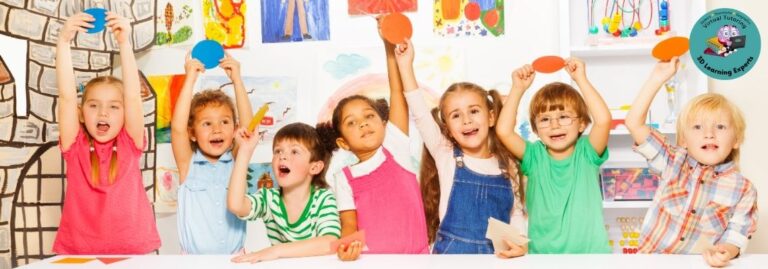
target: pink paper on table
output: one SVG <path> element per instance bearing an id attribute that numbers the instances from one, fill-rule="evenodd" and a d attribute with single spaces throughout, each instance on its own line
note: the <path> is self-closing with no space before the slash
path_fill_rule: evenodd
<path id="1" fill-rule="evenodd" d="M 129 259 L 128 257 L 99 257 L 98 260 L 107 265 Z"/>
<path id="2" fill-rule="evenodd" d="M 367 250 L 367 247 L 365 245 L 365 234 L 364 230 L 361 230 L 332 242 L 330 245 L 330 248 L 332 252 L 337 252 L 338 248 L 342 245 L 349 246 L 352 242 L 356 241 L 360 241 L 363 245 L 363 250 Z"/>

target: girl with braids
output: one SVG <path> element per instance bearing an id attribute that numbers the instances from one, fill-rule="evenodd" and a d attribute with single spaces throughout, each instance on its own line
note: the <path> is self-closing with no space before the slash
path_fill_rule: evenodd
<path id="1" fill-rule="evenodd" d="M 408 134 L 408 109 L 402 91 L 402 87 L 394 56 L 395 45 L 384 41 L 387 55 L 387 67 L 389 76 L 391 109 L 387 113 L 386 102 L 377 102 L 363 96 L 355 95 L 342 99 L 333 111 L 331 123 L 319 124 L 318 129 L 329 148 L 334 149 L 338 147 L 352 152 L 360 162 L 344 168 L 340 172 L 328 177 L 329 184 L 336 194 L 342 227 L 342 237 L 360 230 L 365 230 L 368 253 L 387 254 L 427 254 L 429 250 L 424 213 L 419 185 L 411 159 Z M 349 246 L 341 246 L 337 252 L 338 257 L 345 261 L 354 260 L 359 256 L 362 246 L 358 243 L 354 243 Z"/>
<path id="2" fill-rule="evenodd" d="M 485 236 L 489 216 L 505 222 L 514 219 L 517 226 L 524 232 L 522 202 L 524 193 L 516 160 L 497 139 L 494 128 L 502 103 L 499 95 L 495 90 L 487 91 L 474 84 L 465 82 L 452 84 L 441 97 L 438 108 L 431 115 L 424 99 L 423 90 L 418 88 L 413 71 L 414 48 L 409 41 L 395 49 L 409 108 L 429 154 L 424 154 L 421 169 L 422 190 L 429 227 L 429 239 L 434 242 L 432 252 L 438 254 L 494 254 L 493 244 Z M 527 246 L 506 242 L 511 248 L 506 251 L 495 250 L 496 256 L 509 258 L 524 255 L 527 251 Z"/>

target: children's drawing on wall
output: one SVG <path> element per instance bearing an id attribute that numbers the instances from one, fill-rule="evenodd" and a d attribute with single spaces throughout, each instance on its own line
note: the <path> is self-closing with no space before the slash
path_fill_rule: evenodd
<path id="1" fill-rule="evenodd" d="M 417 10 L 417 0 L 348 0 L 348 15 L 359 15 L 380 14 L 391 13 L 414 12 Z"/>
<path id="2" fill-rule="evenodd" d="M 271 43 L 301 41 L 326 40 L 330 39 L 328 4 L 328 0 L 261 0 L 261 15 L 262 43 Z"/>
<path id="3" fill-rule="evenodd" d="M 0 268 L 16 267 L 53 256 L 51 245 L 59 227 L 65 182 L 63 163 L 58 145 L 58 128 L 55 110 L 58 99 L 55 71 L 55 48 L 64 19 L 91 7 L 100 7 L 129 18 L 133 33 L 131 40 L 136 51 L 142 51 L 154 44 L 156 0 L 128 1 L 107 0 L 101 1 L 58 1 L 29 0 L 25 1 L 0 1 L 0 34 L 26 41 L 27 55 L 25 64 L 13 68 L 25 68 L 27 80 L 23 87 L 11 76 L 8 67 L 0 63 L 0 74 L 0 172 L 5 186 L 0 192 Z M 118 47 L 113 35 L 108 30 L 92 34 L 79 34 L 75 37 L 72 53 L 72 65 L 77 70 L 76 83 L 81 84 L 95 77 L 112 73 L 113 59 Z M 155 159 L 154 132 L 155 110 L 155 97 L 152 89 L 145 89 L 143 94 L 145 126 L 148 134 L 148 147 L 144 152 L 141 164 L 144 186 L 151 201 L 154 201 Z"/>
<path id="4" fill-rule="evenodd" d="M 274 136 L 279 129 L 289 123 L 296 122 L 297 81 L 293 78 L 285 77 L 254 77 L 244 76 L 242 79 L 246 89 L 253 108 L 257 110 L 265 104 L 269 105 L 266 114 L 259 124 L 258 131 L 263 134 L 262 138 L 265 143 L 261 145 L 267 145 L 271 150 L 271 143 Z M 229 95 L 234 99 L 234 90 L 233 85 L 228 77 L 224 76 L 206 76 L 201 78 L 198 84 L 200 89 L 220 89 Z M 245 125 L 250 123 L 239 123 Z"/>
<path id="5" fill-rule="evenodd" d="M 157 198 L 154 204 L 156 213 L 175 213 L 177 209 L 177 203 L 178 197 L 177 193 L 179 185 L 179 178 L 178 169 L 174 167 L 168 167 L 158 166 L 156 169 L 157 182 L 156 193 Z"/>
<path id="6" fill-rule="evenodd" d="M 225 48 L 243 48 L 245 45 L 246 31 L 246 24 L 245 20 L 246 14 L 246 5 L 245 0 L 203 0 L 202 5 L 203 23 L 205 31 L 205 38 L 219 42 Z"/>
<path id="7" fill-rule="evenodd" d="M 155 91 L 157 96 L 157 110 L 156 133 L 155 132 L 156 143 L 170 143 L 170 123 L 177 98 L 181 90 L 185 77 L 184 73 L 177 75 L 170 75 L 150 76 L 147 78 L 152 87 Z"/>
<path id="8" fill-rule="evenodd" d="M 491 36 L 500 36 L 504 34 L 505 30 L 504 25 L 505 21 L 504 12 L 504 0 L 434 0 L 434 25 L 433 32 L 439 36 L 448 37 Z"/>
<path id="9" fill-rule="evenodd" d="M 250 163 L 248 167 L 248 173 L 246 177 L 247 181 L 248 193 L 255 193 L 258 188 L 277 188 L 278 186 L 274 172 L 272 169 L 272 165 L 270 161 L 265 163 Z"/>
<path id="10" fill-rule="evenodd" d="M 161 16 L 155 17 L 157 31 L 155 41 L 155 45 L 165 47 L 187 46 L 191 44 L 193 32 L 192 22 L 193 20 L 193 1 L 189 0 L 158 0 L 157 7 Z"/>

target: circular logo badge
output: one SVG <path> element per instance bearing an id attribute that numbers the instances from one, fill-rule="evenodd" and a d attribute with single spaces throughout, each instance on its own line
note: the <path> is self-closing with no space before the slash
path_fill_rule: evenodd
<path id="1" fill-rule="evenodd" d="M 708 12 L 697 21 L 690 34 L 690 53 L 693 61 L 700 70 L 710 77 L 722 80 L 728 80 L 740 77 L 747 73 L 756 63 L 759 56 L 761 44 L 759 32 L 754 22 L 745 14 L 737 10 L 728 8 L 720 8 Z"/>

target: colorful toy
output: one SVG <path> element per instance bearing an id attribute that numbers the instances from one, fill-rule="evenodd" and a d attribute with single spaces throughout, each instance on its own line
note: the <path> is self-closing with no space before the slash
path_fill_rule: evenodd
<path id="1" fill-rule="evenodd" d="M 640 32 L 648 28 L 654 20 L 654 14 L 658 14 L 659 28 L 655 30 L 657 35 L 664 34 L 670 30 L 669 23 L 669 7 L 668 0 L 656 0 L 656 7 L 659 13 L 654 13 L 654 5 L 653 0 L 648 0 L 649 4 L 645 10 L 649 10 L 648 15 L 647 23 L 643 24 L 642 21 L 641 6 L 643 6 L 645 0 L 615 0 L 605 0 L 604 15 L 600 22 L 604 31 L 607 35 L 621 38 L 634 37 L 638 36 Z M 587 3 L 588 26 L 590 35 L 597 35 L 599 32 L 599 28 L 594 22 L 594 12 L 596 8 L 596 0 L 588 0 Z"/>
<path id="2" fill-rule="evenodd" d="M 618 201 L 625 200 L 652 200 L 659 183 L 659 177 L 651 173 L 648 168 L 602 168 L 601 177 L 604 186 L 611 184 L 615 187 L 612 199 Z"/>

